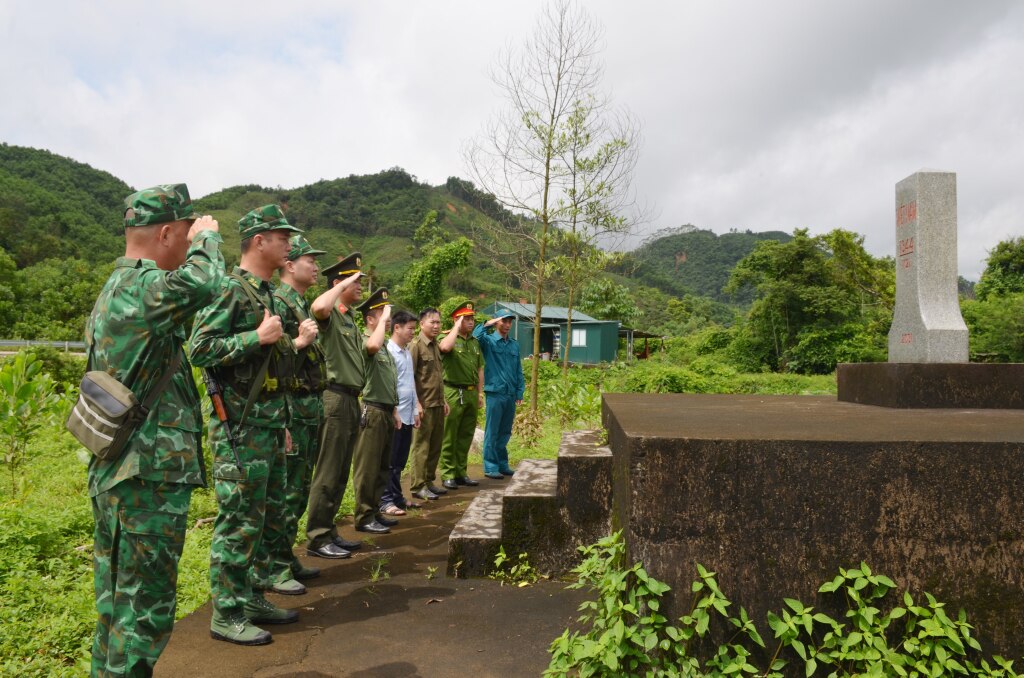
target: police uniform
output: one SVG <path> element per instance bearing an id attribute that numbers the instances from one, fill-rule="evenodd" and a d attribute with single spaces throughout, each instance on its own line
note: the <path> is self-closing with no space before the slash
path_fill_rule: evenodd
<path id="1" fill-rule="evenodd" d="M 411 455 L 411 470 L 410 489 L 414 496 L 428 498 L 437 491 L 444 494 L 445 490 L 433 486 L 440 457 L 445 424 L 445 400 L 441 356 L 436 339 L 427 339 L 420 328 L 420 332 L 410 345 L 417 396 L 422 408 L 420 427 L 413 432 Z"/>
<path id="2" fill-rule="evenodd" d="M 89 461 L 88 486 L 94 519 L 94 582 L 98 618 L 92 648 L 91 670 L 93 675 L 149 675 L 170 636 L 175 614 L 177 569 L 185 538 L 190 497 L 193 486 L 206 484 L 200 442 L 202 423 L 198 394 L 183 352 L 184 330 L 194 313 L 214 297 L 222 280 L 224 263 L 220 251 L 221 235 L 208 229 L 194 236 L 184 265 L 172 271 L 160 270 L 152 260 L 120 257 L 96 302 L 86 327 L 90 370 L 106 370 L 133 391 L 141 402 L 170 366 L 176 354 L 181 359 L 174 375 L 117 459 Z M 196 219 L 185 183 L 144 189 L 125 198 L 125 228 L 133 228 Z"/>
<path id="3" fill-rule="evenodd" d="M 468 454 L 475 433 L 482 385 L 481 373 L 485 364 L 479 343 L 471 332 L 466 337 L 457 336 L 452 350 L 442 353 L 442 359 L 445 395 L 450 411 L 445 424 L 440 463 L 441 473 L 445 486 L 458 485 L 477 485 L 476 481 L 469 479 L 467 470 Z M 463 316 L 474 317 L 474 303 L 467 301 L 454 310 L 450 316 L 454 319 Z"/>
<path id="4" fill-rule="evenodd" d="M 368 327 L 364 334 L 363 349 L 365 384 L 362 394 L 360 429 L 353 460 L 353 486 L 355 501 L 355 524 L 357 530 L 371 532 L 388 532 L 387 526 L 395 521 L 379 515 L 380 501 L 387 483 L 390 466 L 390 449 L 395 427 L 395 409 L 398 405 L 397 374 L 394 359 L 384 344 L 371 356 L 366 349 L 366 340 L 372 335 Z M 365 315 L 388 304 L 388 292 L 386 288 L 379 288 L 357 309 Z"/>
<path id="5" fill-rule="evenodd" d="M 338 303 L 331 311 L 327 319 L 320 321 L 320 343 L 325 353 L 327 369 L 327 387 L 323 394 L 324 419 L 318 456 L 311 484 L 307 514 L 307 552 L 314 555 L 338 558 L 350 556 L 348 552 L 360 544 L 343 540 L 338 533 L 335 522 L 350 474 L 353 453 L 359 430 L 360 413 L 358 399 L 365 383 L 362 339 L 353 310 Z M 323 271 L 329 285 L 338 283 L 361 269 L 361 254 L 355 252 Z M 334 544 L 327 552 L 321 548 Z"/>
<path id="6" fill-rule="evenodd" d="M 288 421 L 288 405 L 285 393 L 295 352 L 293 339 L 284 333 L 275 345 L 261 346 L 256 330 L 263 321 L 265 309 L 272 316 L 285 316 L 286 307 L 274 298 L 272 284 L 237 266 L 222 283 L 218 299 L 197 314 L 190 343 L 190 357 L 194 365 L 211 370 L 223 389 L 224 403 L 236 443 L 233 451 L 221 420 L 211 415 L 209 430 L 218 510 L 211 547 L 210 577 L 213 612 L 211 635 L 217 639 L 244 644 L 271 642 L 269 634 L 247 624 L 295 622 L 297 613 L 272 606 L 254 586 L 267 577 L 272 559 L 271 547 L 285 539 L 285 427 Z M 299 231 L 288 223 L 278 205 L 269 205 L 249 212 L 238 222 L 242 240 L 273 230 Z"/>

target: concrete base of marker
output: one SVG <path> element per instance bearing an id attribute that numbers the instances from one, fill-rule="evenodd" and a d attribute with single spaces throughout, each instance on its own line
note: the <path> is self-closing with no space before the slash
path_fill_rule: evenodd
<path id="1" fill-rule="evenodd" d="M 838 399 L 843 402 L 894 408 L 1024 409 L 1024 364 L 936 363 L 889 363 L 840 364 L 837 368 Z"/>
<path id="2" fill-rule="evenodd" d="M 874 572 L 888 575 L 900 585 L 888 604 L 896 605 L 907 588 L 920 600 L 926 590 L 946 603 L 951 613 L 964 607 L 985 650 L 1017 658 L 1024 652 L 1024 504 L 1024 410 L 923 409 L 887 411 L 816 396 L 785 396 L 604 394 L 603 415 L 613 453 L 614 523 L 622 527 L 628 544 L 628 563 L 642 561 L 650 575 L 673 586 L 660 611 L 671 620 L 687 612 L 692 602 L 689 585 L 696 577 L 695 562 L 714 571 L 735 612 L 742 604 L 767 638 L 766 611 L 784 608 L 783 597 L 797 598 L 842 620 L 846 602 L 816 591 L 841 568 L 868 563 Z"/>

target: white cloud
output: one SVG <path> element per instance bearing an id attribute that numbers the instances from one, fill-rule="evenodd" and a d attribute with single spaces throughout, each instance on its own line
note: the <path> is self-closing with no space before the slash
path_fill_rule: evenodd
<path id="1" fill-rule="evenodd" d="M 816 233 L 840 226 L 866 234 L 870 250 L 891 253 L 893 184 L 924 165 L 957 171 L 959 179 L 961 272 L 977 276 L 987 249 L 1020 231 L 1021 201 L 1017 178 L 1024 173 L 1024 133 L 1019 112 L 1024 106 L 1019 64 L 1024 62 L 1024 9 L 1012 3 L 894 2 L 827 3 L 797 0 L 766 3 L 734 2 L 626 3 L 599 0 L 585 5 L 606 28 L 606 85 L 644 124 L 645 145 L 635 184 L 661 216 L 652 229 L 689 223 L 722 231 L 735 227 L 757 230 L 807 227 Z M 66 3 L 56 11 L 49 3 L 0 4 L 0 83 L 6 96 L 0 115 L 4 141 L 50 149 L 112 172 L 135 186 L 186 179 L 197 195 L 240 183 L 291 186 L 399 165 L 432 184 L 465 173 L 458 149 L 501 103 L 486 73 L 499 48 L 529 32 L 542 2 L 485 3 L 456 0 L 426 3 L 378 3 L 307 0 L 287 2 Z"/>

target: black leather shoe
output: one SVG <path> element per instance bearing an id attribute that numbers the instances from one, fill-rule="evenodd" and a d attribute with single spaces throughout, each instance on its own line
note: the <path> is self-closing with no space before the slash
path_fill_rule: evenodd
<path id="1" fill-rule="evenodd" d="M 386 527 L 390 527 L 395 526 L 399 524 L 398 520 L 387 517 L 381 514 L 377 514 L 375 519 L 377 523 Z"/>
<path id="2" fill-rule="evenodd" d="M 455 490 L 458 488 L 458 484 L 455 479 L 445 479 L 442 483 L 443 487 L 450 490 Z"/>
<path id="3" fill-rule="evenodd" d="M 427 490 L 436 495 L 442 495 L 447 493 L 446 489 L 436 487 L 429 483 L 426 487 Z"/>
<path id="4" fill-rule="evenodd" d="M 386 534 L 390 532 L 389 528 L 381 524 L 375 520 L 361 525 L 357 525 L 355 529 L 359 531 L 375 534 Z"/>
<path id="5" fill-rule="evenodd" d="M 351 541 L 338 536 L 332 536 L 331 538 L 334 545 L 342 549 L 353 551 L 360 549 L 362 545 L 362 541 Z"/>
<path id="6" fill-rule="evenodd" d="M 472 486 L 478 486 L 480 482 L 474 480 L 467 476 L 459 478 L 454 479 L 459 485 Z"/>
<path id="7" fill-rule="evenodd" d="M 504 476 L 500 473 L 485 472 L 485 477 L 496 480 L 503 480 Z"/>
<path id="8" fill-rule="evenodd" d="M 349 551 L 339 547 L 332 542 L 328 542 L 319 546 L 312 548 L 307 548 L 307 555 L 330 559 L 343 559 L 351 557 L 351 553 Z"/>
<path id="9" fill-rule="evenodd" d="M 514 470 L 510 469 L 503 469 L 499 472 L 507 477 L 512 477 L 514 474 Z"/>
<path id="10" fill-rule="evenodd" d="M 438 495 L 432 492 L 426 488 L 423 488 L 412 494 L 416 497 L 425 500 L 438 500 Z"/>

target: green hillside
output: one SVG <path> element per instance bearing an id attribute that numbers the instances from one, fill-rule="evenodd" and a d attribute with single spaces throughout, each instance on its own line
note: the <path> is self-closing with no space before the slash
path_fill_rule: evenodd
<path id="1" fill-rule="evenodd" d="M 85 164 L 43 150 L 0 144 L 0 245 L 14 260 L 20 269 L 50 258 L 76 257 L 95 263 L 110 261 L 123 251 L 123 242 L 119 236 L 121 225 L 120 212 L 123 198 L 132 191 L 131 187 L 112 175 Z"/>
<path id="2" fill-rule="evenodd" d="M 618 271 L 644 284 L 676 296 L 691 294 L 708 297 L 720 302 L 750 303 L 750 294 L 734 300 L 722 292 L 732 270 L 739 261 L 752 252 L 759 242 L 769 240 L 785 243 L 792 239 L 792 235 L 779 231 L 755 233 L 750 231 L 720 234 L 689 225 L 657 232 L 629 255 Z"/>

